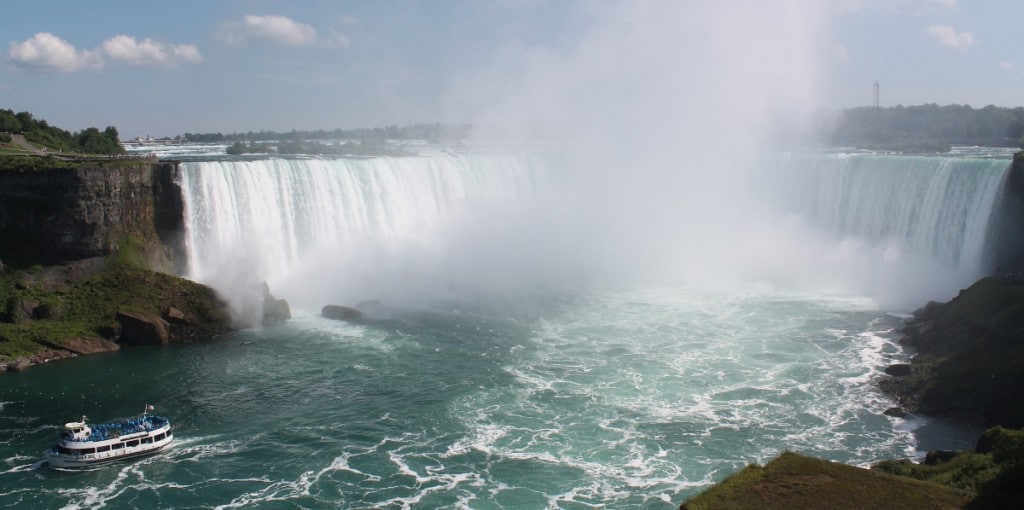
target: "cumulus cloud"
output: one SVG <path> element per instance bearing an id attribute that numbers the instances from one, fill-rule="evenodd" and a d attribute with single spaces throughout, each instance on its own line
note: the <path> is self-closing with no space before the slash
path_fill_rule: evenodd
<path id="1" fill-rule="evenodd" d="M 68 73 L 89 70 L 100 70 L 110 63 L 136 67 L 140 66 L 164 68 L 186 63 L 198 63 L 202 61 L 202 56 L 195 45 L 177 45 L 158 42 L 148 38 L 138 41 L 133 37 L 125 35 L 118 35 L 104 41 L 99 48 L 92 50 L 78 50 L 70 43 L 50 33 L 41 32 L 22 42 L 11 42 L 9 51 L 11 64 L 17 68 L 25 70 L 64 72 Z"/>
<path id="2" fill-rule="evenodd" d="M 259 16 L 255 15 L 246 15 L 242 21 L 223 23 L 217 35 L 228 44 L 240 46 L 253 42 L 263 42 L 293 46 L 309 45 L 316 41 L 317 33 L 312 26 L 297 22 L 287 17 L 272 15 Z"/>
<path id="3" fill-rule="evenodd" d="M 133 37 L 125 35 L 118 35 L 105 41 L 102 45 L 103 55 L 110 59 L 131 66 L 160 67 L 171 67 L 183 63 L 198 63 L 202 61 L 202 57 L 195 45 L 178 45 L 161 43 L 148 38 L 138 41 Z"/>
<path id="4" fill-rule="evenodd" d="M 41 32 L 22 42 L 11 42 L 9 48 L 10 62 L 17 68 L 29 70 L 68 72 L 99 69 L 103 67 L 102 59 L 97 51 L 79 51 L 73 45 L 51 33 Z"/>
<path id="5" fill-rule="evenodd" d="M 969 32 L 957 32 L 954 28 L 944 25 L 934 25 L 925 30 L 942 44 L 957 51 L 963 52 L 967 50 L 975 41 L 973 34 Z"/>

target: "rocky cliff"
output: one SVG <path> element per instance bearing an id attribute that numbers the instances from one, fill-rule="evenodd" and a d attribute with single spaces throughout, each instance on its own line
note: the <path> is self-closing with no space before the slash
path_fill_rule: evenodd
<path id="1" fill-rule="evenodd" d="M 233 329 L 227 304 L 210 288 L 166 273 L 177 273 L 183 228 L 183 201 L 176 179 L 177 163 L 138 159 L 61 160 L 41 157 L 0 157 L 0 372 L 67 357 L 116 350 L 127 344 L 156 344 L 204 340 Z"/>
<path id="2" fill-rule="evenodd" d="M 180 246 L 180 235 L 183 216 L 180 191 L 174 181 L 178 163 L 139 159 L 106 159 L 66 161 L 49 158 L 5 158 L 0 168 L 0 262 L 17 267 L 58 264 L 111 254 L 117 251 L 122 240 L 131 237 L 157 249 L 152 251 L 162 269 L 174 270 L 165 266 L 178 258 L 174 251 Z"/>

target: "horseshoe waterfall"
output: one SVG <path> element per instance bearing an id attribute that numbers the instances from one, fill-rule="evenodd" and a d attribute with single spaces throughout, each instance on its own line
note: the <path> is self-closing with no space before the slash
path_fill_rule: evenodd
<path id="1" fill-rule="evenodd" d="M 728 180 L 733 189 L 683 177 L 645 191 L 627 184 L 638 167 L 623 161 L 614 176 L 572 170 L 556 148 L 485 151 L 439 149 L 419 156 L 322 159 L 189 157 L 177 175 L 185 203 L 186 277 L 213 286 L 241 311 L 250 286 L 266 281 L 275 296 L 290 301 L 293 317 L 280 325 L 247 328 L 207 343 L 129 350 L 77 361 L 98 373 L 118 369 L 135 382 L 128 388 L 106 393 L 98 375 L 79 382 L 98 408 L 148 399 L 175 413 L 177 446 L 159 456 L 68 477 L 33 477 L 33 463 L 4 442 L 1 502 L 72 508 L 126 505 L 154 507 L 535 508 L 625 507 L 670 508 L 749 463 L 764 463 L 787 449 L 856 465 L 921 454 L 936 437 L 971 447 L 977 431 L 912 415 L 900 419 L 882 414 L 894 404 L 875 384 L 885 366 L 910 357 L 895 341 L 903 318 L 929 300 L 944 300 L 1019 252 L 1004 191 L 1009 158 L 1001 154 L 909 156 L 823 152 L 765 156 L 760 171 Z M 48 435 L 61 414 L 42 401 L 4 402 L 32 421 L 30 439 Z M 43 394 L 57 384 L 45 365 L 22 375 L 25 394 Z M 359 321 L 330 321 L 319 314 L 327 303 L 359 308 L 366 313 Z M 687 175 L 713 171 L 681 160 L 674 172 Z M 583 192 L 597 178 L 608 184 L 597 194 Z"/>

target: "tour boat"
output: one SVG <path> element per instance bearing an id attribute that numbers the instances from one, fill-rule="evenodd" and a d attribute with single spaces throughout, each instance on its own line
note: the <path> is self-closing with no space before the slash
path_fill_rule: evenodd
<path id="1" fill-rule="evenodd" d="M 167 447 L 173 440 L 172 427 L 168 418 L 147 414 L 154 408 L 148 404 L 140 416 L 118 421 L 95 425 L 87 424 L 85 415 L 80 422 L 67 422 L 60 434 L 60 442 L 44 452 L 44 456 L 51 467 L 66 468 L 80 468 L 111 461 L 155 453 Z"/>

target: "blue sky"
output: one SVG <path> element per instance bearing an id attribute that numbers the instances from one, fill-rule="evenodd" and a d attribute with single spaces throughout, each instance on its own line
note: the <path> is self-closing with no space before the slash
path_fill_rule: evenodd
<path id="1" fill-rule="evenodd" d="M 548 114 L 572 123 L 644 121 L 629 110 L 694 112 L 714 116 L 715 108 L 673 99 L 674 92 L 700 95 L 724 106 L 749 89 L 791 89 L 803 108 L 838 108 L 871 104 L 873 81 L 880 81 L 882 105 L 925 103 L 1024 106 L 1024 56 L 1019 36 L 1024 4 L 1017 0 L 662 1 L 636 2 L 505 0 L 495 1 L 183 1 L 174 2 L 49 1 L 5 3 L 0 21 L 0 107 L 29 112 L 69 130 L 115 125 L 125 138 L 140 135 L 169 136 L 189 132 L 350 128 L 437 121 L 466 122 L 492 121 L 543 122 Z M 758 104 L 774 102 L 778 94 L 756 93 Z M 608 108 L 614 114 L 605 119 L 593 113 Z"/>

